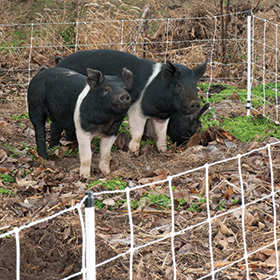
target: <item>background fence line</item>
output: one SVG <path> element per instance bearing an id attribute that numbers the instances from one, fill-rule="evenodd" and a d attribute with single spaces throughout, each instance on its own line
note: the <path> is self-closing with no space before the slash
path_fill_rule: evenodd
<path id="1" fill-rule="evenodd" d="M 258 96 L 251 92 L 251 110 L 256 114 L 260 114 L 279 124 L 278 85 L 279 81 L 278 66 L 278 38 L 279 34 L 278 29 L 279 25 L 265 19 L 260 18 L 252 14 L 251 32 L 252 38 L 245 32 L 239 34 L 237 29 L 234 34 L 230 34 L 222 38 L 219 20 L 231 16 L 231 22 L 238 23 L 239 18 L 248 12 L 243 12 L 207 17 L 139 19 L 88 21 L 36 23 L 18 24 L 0 24 L 3 29 L 1 43 L 14 28 L 26 28 L 26 34 L 30 34 L 26 42 L 17 45 L 5 46 L 0 48 L 13 56 L 15 60 L 26 52 L 27 61 L 19 65 L 15 64 L 0 70 L 3 76 L 11 77 L 4 87 L 19 87 L 23 89 L 22 95 L 16 98 L 8 96 L 5 100 L 14 101 L 25 101 L 27 86 L 39 67 L 35 62 L 37 56 L 41 58 L 42 51 L 46 52 L 47 60 L 38 63 L 50 66 L 54 66 L 54 59 L 57 54 L 67 55 L 80 50 L 95 48 L 112 48 L 133 53 L 141 57 L 144 54 L 157 62 L 165 62 L 167 58 L 183 64 L 189 67 L 193 67 L 203 61 L 205 57 L 209 57 L 209 69 L 201 80 L 209 83 L 206 98 L 208 99 L 212 85 L 216 83 L 224 83 L 235 86 L 239 83 L 248 88 L 247 67 L 247 55 L 251 53 L 251 76 L 250 83 L 252 87 L 262 84 L 263 98 Z M 205 35 L 200 38 L 192 38 L 189 34 L 180 38 L 174 37 L 175 31 L 182 26 L 187 25 L 188 21 L 197 22 L 199 28 L 204 23 Z M 112 36 L 104 38 L 94 37 L 95 31 L 109 26 L 112 30 Z M 64 38 L 63 33 L 72 30 L 73 34 L 73 40 Z M 272 29 L 275 37 L 273 45 L 266 38 L 270 33 Z M 51 29 L 57 29 L 58 34 L 48 35 Z M 267 94 L 267 90 L 274 91 L 274 98 Z M 248 49 L 248 40 L 252 41 L 251 52 Z M 245 108 L 246 104 L 241 101 L 240 106 Z M 23 79 L 14 78 L 18 75 L 22 75 Z M 51 38 L 44 41 L 44 36 Z M 262 105 L 262 111 L 259 106 L 260 101 Z M 162 36 L 156 36 L 158 31 Z M 211 91 L 211 95 L 216 93 Z"/>
<path id="2" fill-rule="evenodd" d="M 261 18 L 253 15 L 252 26 L 252 74 L 251 83 L 254 85 L 262 84 L 263 91 L 263 95 L 262 102 L 263 104 L 261 112 L 258 108 L 251 108 L 256 112 L 279 124 L 279 108 L 278 101 L 279 85 L 278 62 L 279 57 L 278 46 L 278 30 L 279 24 L 274 23 L 266 19 Z M 267 97 L 266 92 L 269 89 L 275 91 L 275 98 L 274 103 L 269 102 L 270 98 Z M 272 30 L 275 29 L 274 34 L 275 41 L 274 46 L 269 44 L 267 41 L 267 35 L 273 33 Z M 270 107 L 275 105 L 275 111 L 273 117 L 267 115 L 266 108 L 267 103 Z M 257 38 L 258 34 L 257 35 L 255 31 L 258 25 L 258 31 L 262 33 L 261 37 Z M 261 76 L 254 77 L 257 71 L 261 72 Z M 270 60 L 268 59 L 274 56 L 274 61 Z M 259 98 L 255 96 L 256 99 Z"/>

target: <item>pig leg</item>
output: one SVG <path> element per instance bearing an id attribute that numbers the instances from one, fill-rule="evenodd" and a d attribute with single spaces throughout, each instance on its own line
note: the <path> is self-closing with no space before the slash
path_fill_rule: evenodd
<path id="1" fill-rule="evenodd" d="M 100 157 L 99 168 L 101 171 L 103 175 L 107 176 L 110 172 L 110 168 L 111 152 L 112 145 L 114 144 L 116 137 L 115 135 L 111 136 L 102 136 L 100 142 Z"/>
<path id="2" fill-rule="evenodd" d="M 39 106 L 38 109 L 34 111 L 29 109 L 29 113 L 30 119 L 34 127 L 35 133 L 36 142 L 38 155 L 45 159 L 47 159 L 46 142 L 46 137 L 45 126 L 46 116 L 44 115 L 43 110 L 40 110 Z"/>
<path id="3" fill-rule="evenodd" d="M 59 140 L 62 132 L 62 128 L 61 127 L 57 125 L 57 123 L 53 121 L 51 124 L 50 129 L 50 147 L 54 147 L 59 145 Z"/>
<path id="4" fill-rule="evenodd" d="M 131 108 L 128 112 L 128 114 L 130 129 L 131 138 L 132 138 L 129 144 L 129 148 L 135 155 L 139 155 L 140 141 L 141 143 L 142 136 L 144 131 L 145 125 L 147 118 L 146 118 L 142 115 L 141 114 L 139 110 L 132 108 L 132 111 Z"/>
<path id="5" fill-rule="evenodd" d="M 80 175 L 86 177 L 86 178 L 90 177 L 90 171 L 92 154 L 91 149 L 91 141 L 93 137 L 92 135 L 88 133 L 83 133 L 82 131 L 78 131 L 80 132 L 77 132 L 77 136 L 79 149 L 80 163 Z"/>
<path id="6" fill-rule="evenodd" d="M 37 149 L 38 155 L 42 157 L 43 159 L 47 159 L 46 142 L 46 135 L 45 128 L 44 126 L 36 127 L 34 125 L 35 129 L 35 133 Z"/>
<path id="7" fill-rule="evenodd" d="M 66 134 L 66 140 L 69 141 L 76 141 L 76 135 L 75 131 L 73 131 L 65 130 Z"/>
<path id="8" fill-rule="evenodd" d="M 166 138 L 167 130 L 169 119 L 165 120 L 157 119 L 152 119 L 152 120 L 154 127 L 156 138 L 157 145 L 157 149 L 161 152 L 166 152 L 167 150 Z"/>

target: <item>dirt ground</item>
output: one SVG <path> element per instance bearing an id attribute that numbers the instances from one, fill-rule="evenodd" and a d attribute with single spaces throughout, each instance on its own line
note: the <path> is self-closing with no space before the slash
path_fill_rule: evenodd
<path id="1" fill-rule="evenodd" d="M 77 155 L 69 152 L 76 146 L 62 141 L 63 145 L 56 151 L 49 151 L 50 159 L 44 163 L 38 158 L 34 149 L 35 142 L 33 127 L 27 118 L 16 119 L 12 115 L 26 112 L 24 102 L 9 102 L 1 104 L 0 115 L 0 173 L 12 175 L 13 182 L 0 181 L 0 190 L 7 189 L 9 193 L 1 192 L 0 233 L 7 232 L 13 228 L 50 215 L 74 205 L 82 199 L 89 183 L 94 180 L 104 179 L 98 168 L 99 152 L 93 152 L 92 175 L 89 181 L 78 176 L 79 160 Z M 125 142 L 121 141 L 121 147 L 112 151 L 111 174 L 106 180 L 120 178 L 130 187 L 165 179 L 168 175 L 172 175 L 241 154 L 266 145 L 266 143 L 249 142 L 245 144 L 235 139 L 230 134 L 216 128 L 212 128 L 203 134 L 197 134 L 192 144 L 182 147 L 171 146 L 167 154 L 161 154 L 151 145 L 146 145 L 141 148 L 140 156 L 136 157 L 127 151 Z M 20 233 L 21 255 L 21 279 L 59 279 L 80 271 L 82 248 L 81 228 L 77 212 L 71 212 L 48 222 L 37 225 Z M 177 279 L 196 279 L 210 273 L 211 264 L 209 242 L 209 226 L 201 224 L 181 233 L 174 238 Z M 162 207 L 148 200 L 144 204 L 140 198 L 151 192 L 156 195 L 169 195 L 167 184 L 155 184 L 151 187 L 131 192 L 131 198 L 139 202 L 133 214 L 135 246 L 140 246 L 166 236 L 171 231 L 171 216 L 170 207 Z M 188 174 L 181 175 L 173 179 L 175 215 L 175 230 L 179 231 L 207 220 L 205 197 L 205 170 L 201 169 Z M 97 264 L 129 250 L 130 227 L 127 212 L 122 204 L 111 209 L 109 201 L 103 208 L 96 210 L 97 256 Z M 211 216 L 227 212 L 242 205 L 237 159 L 209 167 L 209 173 Z M 217 269 L 243 257 L 244 245 L 242 233 L 241 210 L 216 218 L 212 223 L 212 246 L 215 268 Z M 133 265 L 134 279 L 173 279 L 171 247 L 171 239 L 167 238 L 162 241 L 142 248 L 136 251 Z M 247 250 L 251 252 L 272 242 L 273 238 L 273 208 L 271 196 L 246 207 L 245 229 Z M 271 178 L 267 150 L 261 150 L 242 157 L 242 175 L 244 182 L 245 202 L 249 203 L 270 194 L 271 188 Z M 275 253 L 273 245 L 249 257 L 250 279 L 264 279 L 275 272 Z M 0 279 L 15 279 L 15 267 L 16 255 L 15 239 L 12 237 L 0 239 Z M 129 279 L 129 254 L 126 255 L 97 268 L 97 279 Z M 240 261 L 216 274 L 218 279 L 246 279 L 245 261 Z M 280 190 L 280 145 L 271 146 L 274 176 L 274 188 Z M 229 102 L 225 99 L 224 104 L 216 104 L 218 116 L 231 105 L 231 114 L 244 114 L 243 108 L 233 101 Z M 114 204 L 126 198 L 122 194 L 99 197 L 97 199 L 112 199 Z M 91 189 L 96 192 L 107 189 L 100 184 Z M 275 195 L 276 203 L 280 202 L 279 196 Z M 266 142 L 278 141 L 272 138 Z M 277 220 L 277 233 L 280 225 Z"/>

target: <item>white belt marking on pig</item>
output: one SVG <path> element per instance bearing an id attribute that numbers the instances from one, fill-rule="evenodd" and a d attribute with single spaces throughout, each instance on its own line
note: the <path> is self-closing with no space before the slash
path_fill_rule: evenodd
<path id="1" fill-rule="evenodd" d="M 92 156 L 90 143 L 94 135 L 90 133 L 84 131 L 81 126 L 80 117 L 80 110 L 81 104 L 84 99 L 87 95 L 91 87 L 87 84 L 83 90 L 79 95 L 76 104 L 74 112 L 74 121 L 79 148 L 80 162 L 81 163 L 80 170 L 80 175 L 82 175 L 86 177 L 90 177 L 91 156 Z"/>
<path id="2" fill-rule="evenodd" d="M 80 93 L 76 102 L 76 104 L 74 112 L 74 119 L 75 127 L 77 131 L 83 131 L 82 126 L 81 128 L 80 117 L 80 110 L 81 104 L 83 100 L 86 96 L 88 93 L 90 89 L 90 87 L 87 83 L 86 85 L 82 92 Z"/>
<path id="3" fill-rule="evenodd" d="M 142 100 L 146 90 L 148 87 L 158 75 L 161 71 L 164 64 L 158 63 L 154 65 L 152 74 L 149 78 L 145 86 L 141 92 L 140 95 L 139 100 L 136 101 L 130 108 L 128 112 L 129 121 L 130 127 L 130 133 L 132 138 L 129 144 L 129 148 L 132 152 L 137 153 L 139 149 L 141 140 L 143 134 L 146 121 L 149 118 L 143 115 L 141 106 Z"/>

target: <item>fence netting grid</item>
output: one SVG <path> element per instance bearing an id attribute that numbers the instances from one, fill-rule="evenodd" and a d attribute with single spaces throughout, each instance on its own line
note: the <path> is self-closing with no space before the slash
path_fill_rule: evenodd
<path id="1" fill-rule="evenodd" d="M 129 275 L 127 279 L 132 279 L 135 273 L 134 269 L 135 257 L 141 255 L 141 251 L 150 246 L 169 240 L 171 253 L 170 264 L 173 269 L 173 279 L 178 279 L 177 268 L 181 266 L 178 257 L 178 251 L 176 247 L 176 237 L 180 237 L 190 231 L 199 231 L 204 228 L 204 234 L 208 234 L 208 244 L 205 248 L 208 254 L 207 261 L 208 265 L 204 267 L 205 275 L 196 279 L 205 279 L 209 277 L 216 279 L 217 275 L 223 275 L 228 269 L 232 269 L 237 265 L 245 265 L 246 279 L 251 279 L 250 276 L 254 261 L 254 255 L 267 248 L 273 248 L 275 261 L 275 270 L 270 271 L 271 275 L 264 279 L 272 279 L 280 277 L 279 268 L 278 243 L 280 239 L 277 230 L 279 221 L 278 206 L 280 188 L 276 185 L 273 171 L 274 167 L 275 153 L 271 156 L 271 150 L 277 148 L 280 144 L 280 142 L 276 142 L 235 157 L 212 163 L 171 176 L 164 180 L 152 183 L 129 188 L 122 190 L 97 192 L 93 193 L 94 197 L 113 195 L 125 194 L 127 201 L 127 210 L 129 229 L 127 239 L 129 246 L 122 253 L 104 261 L 96 264 L 96 268 L 101 268 L 105 265 L 125 256 L 129 254 Z M 140 225 L 135 225 L 135 220 L 134 211 L 131 207 L 132 203 L 131 196 L 134 192 L 148 188 L 155 189 L 155 185 L 165 189 L 170 198 L 170 219 L 168 229 L 161 236 L 154 238 L 151 233 L 150 242 L 139 241 L 139 236 L 135 229 Z M 199 223 L 197 220 L 191 221 L 187 221 L 183 228 L 176 212 L 173 195 L 177 188 L 173 184 L 174 180 L 181 178 L 198 171 L 205 186 L 205 190 L 207 215 L 203 217 Z M 227 184 L 233 187 L 235 191 L 240 192 L 241 204 L 227 211 L 221 211 L 213 215 L 213 186 L 211 191 L 209 179 L 213 173 L 210 169 L 229 165 L 232 169 L 235 165 L 237 177 L 231 182 L 227 181 Z M 248 201 L 248 193 L 252 192 L 253 188 L 260 187 L 256 184 L 250 186 L 248 178 L 244 174 L 242 160 L 257 153 L 267 153 L 267 164 L 270 181 L 265 192 L 261 195 Z M 215 254 L 217 245 L 213 233 L 213 229 L 218 224 L 222 228 L 222 221 L 232 220 L 242 228 L 242 233 L 238 236 L 231 232 L 235 239 L 233 248 L 239 246 L 239 254 L 229 261 L 225 261 L 222 266 L 218 263 L 222 260 L 217 260 Z M 63 279 L 71 279 L 79 275 L 83 275 L 83 279 L 86 279 L 85 248 L 85 227 L 83 219 L 82 209 L 86 196 L 82 200 L 73 207 L 64 210 L 51 216 L 14 229 L 1 235 L 0 238 L 4 238 L 8 236 L 14 235 L 16 239 L 17 249 L 16 271 L 17 279 L 20 279 L 20 233 L 21 231 L 75 210 L 79 212 L 79 217 L 82 230 L 82 267 L 80 271 Z M 271 215 L 273 228 L 269 232 L 265 244 L 258 248 L 253 248 L 250 238 L 255 238 L 247 236 L 249 231 L 253 231 L 249 227 L 248 215 L 262 203 L 271 204 L 269 214 Z"/>
<path id="2" fill-rule="evenodd" d="M 81 21 L 60 23 L 1 24 L 2 61 L 5 66 L 0 70 L 3 82 L 2 86 L 7 89 L 8 94 L 1 93 L 2 99 L 16 102 L 25 101 L 27 86 L 40 65 L 54 66 L 54 62 L 57 55 L 65 56 L 80 50 L 96 48 L 112 48 L 128 52 L 160 62 L 165 62 L 167 58 L 192 68 L 208 57 L 209 67 L 201 82 L 207 82 L 206 99 L 223 93 L 215 93 L 215 84 L 222 83 L 241 88 L 246 87 L 247 75 L 247 43 L 248 37 L 245 30 L 240 26 L 240 22 L 246 20 L 247 11 L 238 13 L 211 17 L 123 20 L 85 22 Z M 253 87 L 251 94 L 252 98 L 251 102 L 252 110 L 255 114 L 260 114 L 278 123 L 278 84 L 279 80 L 278 67 L 278 58 L 279 54 L 278 47 L 279 37 L 278 26 L 279 25 L 252 15 L 252 39 L 251 83 Z M 9 36 L 15 32 L 24 32 L 27 39 L 23 42 L 14 42 Z M 238 98 L 240 102 L 239 106 L 245 108 L 246 96 L 246 90 Z M 224 33 L 222 26 L 224 22 L 228 22 L 228 28 L 231 32 Z M 262 90 L 262 97 L 255 92 Z"/>
<path id="3" fill-rule="evenodd" d="M 278 125 L 279 121 L 278 105 L 279 79 L 278 67 L 279 55 L 278 46 L 279 38 L 278 25 L 265 19 L 262 19 L 256 16 L 253 16 L 252 27 L 252 75 L 251 82 L 254 87 L 261 89 L 262 93 L 262 96 L 257 96 L 253 90 L 252 93 L 253 110 L 259 114 L 265 116 L 270 119 L 275 121 Z"/>

